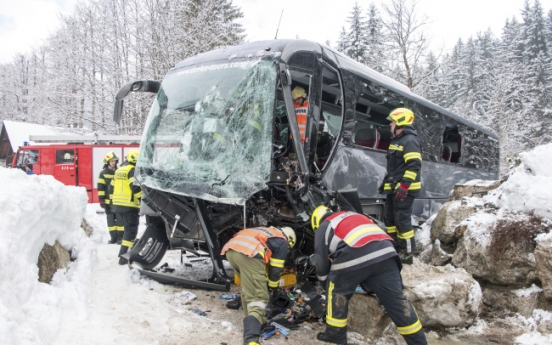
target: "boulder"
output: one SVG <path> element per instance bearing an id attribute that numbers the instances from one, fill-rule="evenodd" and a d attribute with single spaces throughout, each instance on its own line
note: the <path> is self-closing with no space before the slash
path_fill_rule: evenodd
<path id="1" fill-rule="evenodd" d="M 433 245 L 430 257 L 430 261 L 431 265 L 436 266 L 444 266 L 449 263 L 452 259 L 453 255 L 448 253 L 444 250 L 442 249 L 441 244 L 439 240 L 435 240 L 434 244 Z"/>
<path id="2" fill-rule="evenodd" d="M 483 303 L 492 311 L 497 315 L 513 313 L 518 313 L 527 318 L 532 315 L 539 302 L 539 295 L 542 294 L 542 290 L 534 285 L 528 288 L 514 290 L 509 287 L 491 284 L 487 284 L 482 288 L 483 294 Z"/>
<path id="3" fill-rule="evenodd" d="M 500 181 L 496 180 L 491 181 L 481 180 L 474 180 L 462 185 L 455 185 L 449 196 L 449 201 L 460 200 L 466 197 L 475 197 L 480 198 L 488 192 L 488 191 L 496 189 L 500 184 Z"/>
<path id="4" fill-rule="evenodd" d="M 46 244 L 45 243 L 39 255 L 37 265 L 39 269 L 39 282 L 45 283 L 49 283 L 52 279 L 56 271 L 61 268 L 67 268 L 70 261 L 70 253 L 66 250 L 56 241 L 53 246 Z"/>
<path id="5" fill-rule="evenodd" d="M 521 214 L 503 214 L 499 217 L 493 214 L 481 212 L 473 220 L 466 220 L 467 230 L 457 244 L 452 260 L 454 267 L 463 268 L 475 277 L 499 285 L 512 285 L 516 287 L 527 286 L 536 281 L 536 266 L 535 257 L 533 253 L 534 249 L 533 234 L 541 229 L 529 215 Z"/>
<path id="6" fill-rule="evenodd" d="M 546 241 L 544 242 L 539 242 L 536 247 L 534 254 L 535 254 L 536 264 L 536 273 L 538 277 L 542 284 L 542 288 L 544 291 L 544 295 L 547 299 L 552 300 L 552 241 Z"/>
<path id="7" fill-rule="evenodd" d="M 81 225 L 81 227 L 87 236 L 87 237 L 91 237 L 91 234 L 92 236 L 94 230 L 92 226 L 89 225 L 85 218 L 83 218 Z"/>
<path id="8" fill-rule="evenodd" d="M 413 304 L 424 327 L 434 328 L 453 327 L 468 327 L 474 323 L 482 308 L 482 299 L 481 290 L 478 283 L 464 269 L 456 269 L 452 266 L 440 267 L 435 267 L 421 263 L 416 259 L 414 265 L 405 265 L 401 273 L 403 280 L 405 294 Z M 350 331 L 359 333 L 364 336 L 373 340 L 386 336 L 394 336 L 399 334 L 392 321 L 384 312 L 376 299 L 372 296 L 364 294 L 354 294 L 349 303 L 349 312 L 348 319 Z"/>
<path id="9" fill-rule="evenodd" d="M 451 266 L 436 267 L 415 261 L 415 265 L 404 265 L 402 273 L 405 294 L 412 302 L 424 327 L 436 328 L 449 327 L 469 327 L 474 323 L 482 309 L 482 293 L 478 282 L 468 273 L 462 269 L 457 269 Z"/>
<path id="10" fill-rule="evenodd" d="M 438 240 L 445 244 L 450 244 L 456 242 L 461 237 L 462 233 L 456 234 L 456 230 L 460 223 L 476 212 L 476 208 L 472 205 L 469 205 L 460 201 L 452 201 L 444 204 L 433 221 L 431 227 L 431 240 Z"/>

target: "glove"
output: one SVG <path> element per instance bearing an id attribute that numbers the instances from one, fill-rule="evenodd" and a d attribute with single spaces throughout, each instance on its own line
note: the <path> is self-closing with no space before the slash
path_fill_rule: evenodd
<path id="1" fill-rule="evenodd" d="M 399 201 L 401 201 L 405 199 L 408 193 L 409 186 L 407 186 L 401 183 L 398 189 L 396 190 L 395 195 L 395 199 Z"/>
<path id="2" fill-rule="evenodd" d="M 382 195 L 384 194 L 384 182 L 382 182 L 378 187 L 378 193 Z"/>
<path id="3" fill-rule="evenodd" d="M 104 202 L 100 202 L 100 206 L 103 210 L 104 208 L 105 210 L 106 206 Z"/>

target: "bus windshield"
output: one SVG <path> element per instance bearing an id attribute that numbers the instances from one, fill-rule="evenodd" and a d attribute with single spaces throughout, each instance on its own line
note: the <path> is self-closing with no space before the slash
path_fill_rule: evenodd
<path id="1" fill-rule="evenodd" d="M 227 203 L 241 204 L 252 194 L 265 188 L 270 174 L 277 70 L 275 62 L 268 60 L 245 61 L 189 67 L 173 70 L 165 77 L 149 114 L 141 144 L 141 152 L 138 163 L 138 177 L 141 183 L 154 188 L 174 193 Z"/>

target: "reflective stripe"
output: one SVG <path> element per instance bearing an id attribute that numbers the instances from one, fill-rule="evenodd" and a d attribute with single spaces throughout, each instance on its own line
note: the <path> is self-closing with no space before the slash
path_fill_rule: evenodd
<path id="1" fill-rule="evenodd" d="M 261 126 L 257 121 L 251 120 L 247 120 L 248 124 L 250 125 L 259 131 L 261 131 L 262 130 Z"/>
<path id="2" fill-rule="evenodd" d="M 422 158 L 421 153 L 417 152 L 410 152 L 403 155 L 404 161 L 407 162 L 410 160 L 414 159 L 418 159 L 418 160 L 422 161 Z"/>
<path id="3" fill-rule="evenodd" d="M 393 151 L 403 151 L 404 147 L 400 145 L 392 144 L 390 146 L 389 144 L 388 150 Z"/>
<path id="4" fill-rule="evenodd" d="M 396 233 L 397 231 L 397 230 L 396 226 L 387 226 L 386 229 L 387 233 Z"/>
<path id="5" fill-rule="evenodd" d="M 127 247 L 132 248 L 132 247 L 134 243 L 133 241 L 123 240 L 122 242 L 122 246 L 125 247 Z"/>
<path id="6" fill-rule="evenodd" d="M 406 170 L 403 177 L 408 179 L 415 180 L 417 176 L 417 173 L 413 171 L 407 170 Z"/>
<path id="7" fill-rule="evenodd" d="M 105 191 L 98 191 L 98 196 L 105 196 Z"/>
<path id="8" fill-rule="evenodd" d="M 406 232 L 400 233 L 399 232 L 398 238 L 401 239 L 409 239 L 414 237 L 414 231 L 412 228 L 411 230 Z"/>
<path id="9" fill-rule="evenodd" d="M 227 140 L 222 136 L 222 135 L 217 132 L 216 131 L 213 135 L 214 139 L 215 139 L 223 143 Z"/>
<path id="10" fill-rule="evenodd" d="M 391 183 L 388 182 L 384 184 L 384 190 L 390 191 L 391 189 L 392 191 Z"/>
<path id="11" fill-rule="evenodd" d="M 328 275 L 320 276 L 317 275 L 318 280 L 323 281 L 327 279 Z"/>
<path id="12" fill-rule="evenodd" d="M 330 281 L 328 289 L 327 298 L 328 296 L 327 308 L 326 323 L 331 326 L 339 328 L 342 328 L 347 326 L 347 319 L 340 319 L 334 318 L 332 317 L 333 309 L 333 295 L 334 283 Z"/>
<path id="13" fill-rule="evenodd" d="M 109 179 L 113 179 L 114 175 L 112 174 L 104 174 L 104 178 Z"/>
<path id="14" fill-rule="evenodd" d="M 106 182 L 104 178 L 98 178 L 98 183 L 102 184 L 106 184 Z"/>
<path id="15" fill-rule="evenodd" d="M 338 245 L 341 240 L 338 236 L 335 235 L 335 232 L 334 235 L 329 246 L 329 253 L 334 253 L 336 250 Z"/>
<path id="16" fill-rule="evenodd" d="M 409 190 L 417 190 L 421 189 L 421 182 L 415 182 L 411 183 L 411 184 L 409 188 Z"/>
<path id="17" fill-rule="evenodd" d="M 265 309 L 267 305 L 264 302 L 260 301 L 255 301 L 247 304 L 247 307 L 248 309 L 252 307 L 259 307 L 263 309 Z"/>
<path id="18" fill-rule="evenodd" d="M 338 319 L 327 316 L 326 319 L 326 323 L 330 326 L 332 326 L 338 328 L 343 328 L 347 326 L 347 319 Z"/>
<path id="19" fill-rule="evenodd" d="M 284 266 L 285 260 L 278 259 L 274 258 L 271 258 L 270 261 L 270 265 L 274 267 L 281 268 L 285 267 Z"/>
<path id="20" fill-rule="evenodd" d="M 398 327 L 397 328 L 400 334 L 403 335 L 408 335 L 413 334 L 421 330 L 422 329 L 422 325 L 419 319 L 416 322 L 408 326 Z"/>
<path id="21" fill-rule="evenodd" d="M 377 251 L 355 259 L 343 263 L 337 264 L 332 265 L 330 271 L 334 271 L 354 266 L 387 254 L 392 253 L 396 253 L 394 247 L 387 247 Z"/>
<path id="22" fill-rule="evenodd" d="M 273 281 L 269 279 L 267 279 L 268 281 L 268 286 L 272 288 L 277 288 L 279 285 L 279 281 Z"/>
<path id="23" fill-rule="evenodd" d="M 107 230 L 112 231 L 116 231 L 117 230 L 117 226 L 111 226 L 107 228 L 109 229 Z"/>
<path id="24" fill-rule="evenodd" d="M 350 246 L 353 247 L 360 240 L 367 236 L 376 233 L 386 234 L 380 227 L 374 224 L 363 224 L 351 230 L 343 240 Z"/>

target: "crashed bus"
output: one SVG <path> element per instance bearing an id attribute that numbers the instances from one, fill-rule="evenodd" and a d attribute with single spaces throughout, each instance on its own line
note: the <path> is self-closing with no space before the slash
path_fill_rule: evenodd
<path id="1" fill-rule="evenodd" d="M 142 272 L 160 281 L 223 290 L 229 288 L 230 279 L 224 271 L 220 249 L 236 232 L 246 227 L 265 226 L 291 226 L 296 232 L 298 240 L 286 263 L 291 268 L 313 252 L 314 234 L 310 226 L 310 214 L 320 204 L 363 213 L 377 220 L 382 220 L 384 199 L 377 191 L 386 170 L 386 152 L 392 137 L 387 116 L 396 107 L 410 108 L 417 116 L 414 125 L 422 145 L 422 191 L 415 203 L 413 214 L 423 219 L 433 215 L 445 201 L 454 184 L 474 179 L 497 179 L 499 166 L 499 144 L 495 134 L 448 111 L 411 92 L 407 87 L 325 46 L 305 40 L 272 40 L 221 48 L 183 60 L 170 69 L 162 82 L 147 80 L 129 82 L 119 90 L 115 102 L 114 121 L 119 122 L 123 112 L 123 100 L 130 92 L 150 92 L 156 95 L 143 133 L 135 176 L 143 191 L 141 214 L 146 214 L 148 221 L 147 229 L 127 256 Z M 214 264 L 211 278 L 204 282 L 193 281 L 151 271 L 161 260 L 167 249 L 179 249 L 196 253 L 198 249 L 208 251 Z M 297 86 L 306 90 L 309 103 L 305 137 L 301 140 L 290 90 Z"/>

